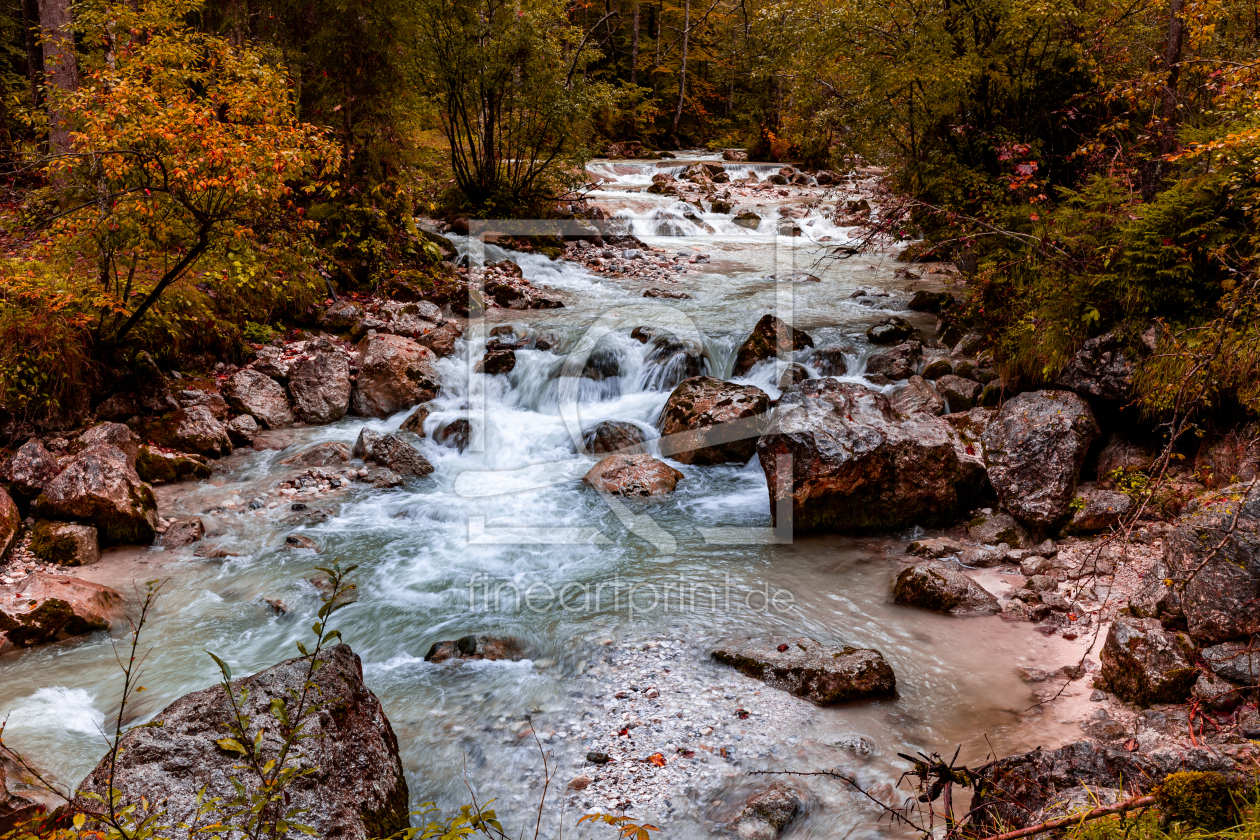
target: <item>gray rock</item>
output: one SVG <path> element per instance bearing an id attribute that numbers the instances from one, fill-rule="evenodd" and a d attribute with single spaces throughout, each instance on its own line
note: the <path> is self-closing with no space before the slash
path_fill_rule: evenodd
<path id="1" fill-rule="evenodd" d="M 12 492 L 28 499 L 38 495 L 42 490 L 61 470 L 56 458 L 51 455 L 38 439 L 32 438 L 27 441 L 5 462 L 2 477 Z"/>
<path id="2" fill-rule="evenodd" d="M 96 526 L 103 545 L 121 543 L 150 544 L 156 533 L 156 501 L 151 488 L 142 482 L 123 451 L 110 446 L 98 444 L 73 457 L 60 474 L 47 485 L 32 507 L 35 515 L 54 519 L 76 521 Z"/>
<path id="3" fill-rule="evenodd" d="M 1260 633 L 1260 485 L 1239 484 L 1204 496 L 1192 503 L 1165 540 L 1164 562 L 1172 579 L 1183 585 L 1181 605 L 1191 635 L 1198 640 L 1210 644 Z"/>
<path id="4" fill-rule="evenodd" d="M 312 676 L 323 711 L 308 718 L 300 753 L 291 759 L 298 768 L 313 771 L 288 788 L 288 807 L 305 809 L 298 820 L 313 827 L 315 836 L 359 840 L 392 835 L 408 826 L 408 793 L 395 735 L 375 695 L 363 683 L 361 662 L 346 644 L 338 644 L 319 655 L 323 665 Z M 225 725 L 233 713 L 224 689 L 218 685 L 184 696 L 165 708 L 150 726 L 133 728 L 124 736 L 113 782 L 126 802 L 163 802 L 169 822 L 193 821 L 202 789 L 206 799 L 229 799 L 235 794 L 230 780 L 238 778 L 252 790 L 252 776 L 236 768 L 242 757 L 215 745 L 229 733 Z M 252 722 L 250 736 L 259 731 L 261 752 L 268 759 L 275 757 L 280 745 L 270 705 L 279 699 L 294 713 L 294 695 L 303 691 L 309 668 L 307 659 L 290 659 L 262 672 L 233 682 L 234 693 L 249 688 L 244 713 Z M 107 758 L 80 784 L 77 807 L 92 807 L 82 794 L 104 795 L 111 776 Z"/>
<path id="5" fill-rule="evenodd" d="M 1165 776 L 1167 772 L 1149 759 L 1121 748 L 1080 741 L 1052 751 L 1039 748 L 1030 752 L 1002 758 L 985 766 L 981 774 L 986 782 L 972 799 L 973 829 L 984 834 L 995 833 L 1000 825 L 1003 830 L 1021 828 L 1036 824 L 1038 812 L 1060 800 L 1072 790 L 1080 787 L 1124 789 L 1126 796 L 1147 790 Z"/>
<path id="6" fill-rule="evenodd" d="M 287 382 L 290 372 L 290 362 L 285 356 L 284 348 L 268 345 L 264 345 L 255 351 L 256 358 L 252 365 L 253 369 L 282 383 Z"/>
<path id="7" fill-rule="evenodd" d="M 964 573 L 939 562 L 929 561 L 914 564 L 901 572 L 896 579 L 893 590 L 893 596 L 896 603 L 959 616 L 995 614 L 1001 610 L 997 598 L 985 590 Z"/>
<path id="8" fill-rule="evenodd" d="M 936 381 L 936 387 L 941 396 L 948 402 L 950 413 L 968 412 L 975 404 L 981 390 L 981 385 L 973 380 L 963 378 L 959 376 L 950 374 L 939 377 Z"/>
<path id="9" fill-rule="evenodd" d="M 645 451 L 644 446 L 646 439 L 644 432 L 635 424 L 622 421 L 603 421 L 583 431 L 582 444 L 586 452 L 595 455 L 609 454 L 619 452 L 627 454 L 640 454 Z"/>
<path id="10" fill-rule="evenodd" d="M 364 338 L 358 345 L 359 367 L 351 402 L 354 413 L 360 416 L 384 417 L 414 405 L 434 399 L 440 387 L 440 379 L 435 365 L 437 357 L 431 350 L 406 337 L 390 335 L 373 335 Z"/>
<path id="11" fill-rule="evenodd" d="M 1124 351 L 1119 341 L 1112 332 L 1087 340 L 1056 379 L 1055 384 L 1069 389 L 1083 396 L 1117 401 L 1128 400 L 1130 392 L 1135 364 Z"/>
<path id="12" fill-rule="evenodd" d="M 1031 820 L 1032 824 L 1038 824 L 1065 817 L 1081 815 L 1100 807 L 1116 804 L 1124 799 L 1124 791 L 1117 787 L 1106 787 L 1081 785 L 1058 792 L 1041 808 L 1034 813 Z M 1087 730 L 1087 735 L 1103 740 L 1118 740 L 1124 736 L 1124 728 L 1114 721 L 1102 722 L 1111 737 L 1100 738 Z"/>
<path id="13" fill-rule="evenodd" d="M 811 361 L 823 376 L 845 376 L 848 371 L 848 365 L 847 356 L 854 352 L 853 348 L 846 346 L 834 345 L 818 349 L 813 353 Z"/>
<path id="14" fill-rule="evenodd" d="M 516 661 L 527 657 L 531 652 L 529 646 L 521 640 L 513 637 L 500 637 L 483 634 L 469 634 L 452 641 L 440 641 L 433 644 L 424 658 L 426 662 L 437 664 L 453 659 L 458 660 Z M 604 763 L 597 760 L 591 760 L 595 763 Z"/>
<path id="15" fill-rule="evenodd" d="M 992 514 L 979 514 L 968 523 L 968 536 L 977 543 L 990 544 L 1006 543 L 1011 548 L 1028 548 L 1037 541 L 1037 535 L 1030 529 L 1006 513 L 999 512 Z"/>
<path id="16" fill-rule="evenodd" d="M 396 435 L 392 434 L 382 435 L 364 426 L 355 444 L 352 455 L 365 461 L 373 461 L 397 474 L 407 476 L 424 476 L 432 473 L 433 467 L 418 450 Z"/>
<path id="17" fill-rule="evenodd" d="M 348 413 L 352 391 L 348 358 L 326 338 L 308 343 L 306 354 L 294 361 L 290 368 L 289 387 L 296 415 L 307 423 L 322 425 L 338 421 Z"/>
<path id="18" fill-rule="evenodd" d="M 1124 493 L 1098 488 L 1092 484 L 1083 484 L 1078 489 L 1070 506 L 1071 518 L 1064 528 L 1064 533 L 1075 534 L 1086 534 L 1107 531 L 1118 527 L 1133 506 L 1133 499 Z"/>
<path id="19" fill-rule="evenodd" d="M 1260 641 L 1251 640 L 1231 641 L 1203 649 L 1200 654 L 1214 675 L 1233 683 L 1252 686 L 1260 685 Z"/>
<path id="20" fill-rule="evenodd" d="M 94 446 L 102 445 L 111 446 L 123 452 L 133 465 L 141 444 L 140 438 L 126 425 L 110 422 L 104 422 L 96 425 L 83 432 L 76 441 L 76 451 L 82 451 Z"/>
<path id="21" fill-rule="evenodd" d="M 872 354 L 867 360 L 866 375 L 883 375 L 892 380 L 902 380 L 909 379 L 914 373 L 920 353 L 919 342 L 899 344 L 887 350 Z"/>
<path id="22" fill-rule="evenodd" d="M 335 333 L 345 332 L 353 327 L 364 315 L 362 307 L 350 300 L 343 299 L 335 302 L 325 310 L 320 319 L 320 325 L 325 329 Z"/>
<path id="23" fill-rule="evenodd" d="M 989 478 L 1004 508 L 1021 520 L 1039 526 L 1052 525 L 1067 516 L 1078 475 L 1091 443 L 1098 434 L 1098 426 L 1087 403 L 1074 393 L 1061 391 L 1023 392 L 1003 405 L 982 436 Z"/>
<path id="24" fill-rule="evenodd" d="M 896 697 L 896 680 L 892 669 L 877 650 L 823 644 L 807 638 L 767 637 L 755 639 L 733 639 L 720 643 L 712 653 L 713 659 L 774 687 L 822 705 L 831 705 L 870 699 L 890 699 Z"/>
<path id="25" fill-rule="evenodd" d="M 238 446 L 248 446 L 252 444 L 260 430 L 257 422 L 250 414 L 241 414 L 229 421 L 225 426 L 227 432 L 232 443 Z"/>
<path id="26" fill-rule="evenodd" d="M 926 558 L 937 559 L 948 556 L 956 556 L 964 549 L 963 545 L 954 540 L 947 538 L 930 538 L 909 543 L 906 553 Z"/>
<path id="27" fill-rule="evenodd" d="M 208 457 L 217 457 L 230 453 L 233 447 L 226 425 L 216 417 L 210 408 L 204 405 L 195 405 L 187 408 L 183 408 L 157 419 L 143 423 L 141 427 L 146 436 L 159 446 L 184 452 L 192 452 Z"/>
<path id="28" fill-rule="evenodd" d="M 744 801 L 736 817 L 726 824 L 727 829 L 743 840 L 774 840 L 784 833 L 806 810 L 805 802 L 800 792 L 785 783 L 776 782 L 753 793 Z"/>
<path id="29" fill-rule="evenodd" d="M 204 538 L 205 534 L 205 527 L 201 517 L 189 517 L 177 520 L 169 525 L 160 540 L 163 547 L 169 549 L 189 545 Z"/>
<path id="30" fill-rule="evenodd" d="M 280 462 L 284 464 L 318 467 L 333 466 L 348 462 L 354 455 L 350 447 L 339 441 L 328 441 L 310 447 Z"/>
<path id="31" fill-rule="evenodd" d="M 1199 673 L 1191 693 L 1204 707 L 1214 711 L 1223 712 L 1229 712 L 1241 704 L 1244 698 L 1241 690 L 1234 684 L 1212 673 Z M 1250 680 L 1247 685 L 1256 685 L 1256 680 Z"/>
<path id="32" fill-rule="evenodd" d="M 1097 458 L 1096 471 L 1100 482 L 1109 482 L 1112 475 L 1116 473 L 1131 473 L 1145 470 L 1151 466 L 1155 456 L 1149 447 L 1132 441 L 1117 433 L 1112 433 L 1106 438 L 1105 443 Z"/>
<path id="33" fill-rule="evenodd" d="M 1187 699 L 1198 675 L 1190 659 L 1195 645 L 1183 634 L 1164 630 L 1158 620 L 1118 617 L 1111 626 L 1100 654 L 1102 683 L 1121 700 L 1145 707 L 1153 703 L 1180 703 Z"/>
<path id="34" fill-rule="evenodd" d="M 100 557 L 97 529 L 93 526 L 44 520 L 36 523 L 33 528 L 29 547 L 32 553 L 46 562 L 69 567 L 90 565 L 96 563 Z"/>
<path id="35" fill-rule="evenodd" d="M 948 524 L 969 507 L 984 482 L 980 458 L 966 452 L 966 447 L 946 422 L 928 414 L 897 415 L 887 397 L 859 385 L 828 378 L 804 382 L 783 394 L 768 427 L 757 443 L 757 453 L 768 481 L 772 511 L 777 519 L 779 503 L 790 503 L 795 533 L 891 531 L 914 524 L 932 526 Z M 790 458 L 791 482 L 783 473 Z"/>
<path id="36" fill-rule="evenodd" d="M 265 427 L 273 429 L 291 425 L 295 420 L 285 389 L 273 379 L 255 370 L 244 369 L 232 376 L 224 385 L 223 394 L 233 409 L 240 413 L 249 414 Z"/>
<path id="37" fill-rule="evenodd" d="M 685 464 L 710 465 L 725 463 L 745 463 L 757 452 L 758 436 L 764 428 L 770 405 L 768 394 L 753 386 L 737 385 L 708 376 L 688 378 L 676 387 L 663 408 L 658 424 L 662 436 L 660 453 Z"/>
<path id="38" fill-rule="evenodd" d="M 941 416 L 945 411 L 945 402 L 929 382 L 919 376 L 911 376 L 906 385 L 900 388 L 892 394 L 891 401 L 893 408 L 900 414 L 907 415 L 917 413 L 921 413 Z"/>
<path id="39" fill-rule="evenodd" d="M 748 339 L 739 347 L 734 364 L 733 376 L 743 376 L 758 362 L 777 357 L 781 355 L 789 357 L 793 352 L 813 347 L 814 343 L 811 337 L 803 331 L 794 329 L 774 315 L 766 314 L 758 321 Z"/>
<path id="40" fill-rule="evenodd" d="M 867 338 L 872 344 L 883 345 L 898 344 L 914 336 L 916 332 L 915 328 L 906 320 L 898 316 L 890 316 L 868 329 L 866 333 Z"/>

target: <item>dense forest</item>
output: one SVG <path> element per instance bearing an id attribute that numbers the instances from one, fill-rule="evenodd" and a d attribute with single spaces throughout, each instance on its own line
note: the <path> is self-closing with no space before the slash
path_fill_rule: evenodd
<path id="1" fill-rule="evenodd" d="M 859 163 L 886 167 L 889 196 L 873 236 L 916 240 L 911 256 L 952 259 L 966 278 L 954 318 L 990 343 L 1007 375 L 1049 380 L 1089 338 L 1154 349 L 1142 371 L 1142 399 L 1156 413 L 1206 406 L 1253 411 L 1257 403 L 1257 153 L 1260 148 L 1260 6 L 1245 0 L 900 2 L 763 0 L 609 0 L 604 3 L 394 0 L 371 4 L 238 0 L 132 2 L 7 0 L 0 13 L 0 159 L 4 168 L 3 266 L 0 272 L 0 402 L 10 420 L 71 415 L 101 379 L 148 349 L 161 364 L 196 369 L 217 358 L 238 359 L 249 341 L 300 322 L 313 303 L 338 290 L 388 291 L 394 283 L 438 289 L 443 281 L 439 248 L 416 227 L 415 217 L 536 217 L 572 212 L 590 155 L 683 147 L 746 148 L 753 160 L 788 161 L 841 170 Z"/>

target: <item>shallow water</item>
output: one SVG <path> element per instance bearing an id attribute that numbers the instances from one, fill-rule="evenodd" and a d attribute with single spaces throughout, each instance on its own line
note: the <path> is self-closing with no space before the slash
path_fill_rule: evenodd
<path id="1" fill-rule="evenodd" d="M 1015 666 L 1069 661 L 1069 643 L 996 618 L 953 619 L 891 605 L 888 593 L 908 534 L 879 539 L 812 538 L 774 544 L 765 478 L 758 465 L 677 468 L 685 475 L 674 495 L 648 503 L 609 504 L 579 481 L 596 459 L 576 454 L 575 438 L 600 419 L 632 421 L 650 435 L 671 388 L 686 372 L 649 361 L 650 348 L 628 337 L 636 325 L 666 326 L 705 351 L 709 374 L 729 378 L 736 348 L 762 315 L 771 311 L 812 333 L 817 346 L 849 344 L 851 380 L 858 381 L 869 349 L 863 332 L 887 312 L 862 306 L 849 295 L 863 285 L 899 291 L 930 287 L 926 280 L 898 279 L 890 253 L 819 260 L 847 235 L 818 213 L 802 221 L 803 238 L 743 230 L 716 214 L 703 214 L 715 235 L 652 236 L 677 202 L 643 194 L 652 166 L 607 162 L 591 166 L 610 181 L 594 196 L 652 245 L 712 257 L 678 282 L 694 299 L 664 303 L 640 297 L 646 282 L 605 277 L 570 264 L 486 248 L 488 260 L 512 256 L 532 282 L 567 292 L 564 310 L 496 313 L 489 321 L 557 337 L 556 351 L 522 350 L 509 376 L 471 374 L 491 322 L 471 325 L 457 355 L 441 362 L 445 385 L 427 432 L 464 415 L 473 419 L 473 445 L 464 453 L 422 441 L 434 475 L 386 492 L 359 485 L 310 504 L 334 515 L 317 525 L 287 525 L 288 504 L 249 510 L 251 499 L 276 500 L 271 484 L 298 471 L 278 462 L 315 441 L 353 441 L 362 426 L 392 431 L 407 415 L 271 433 L 287 450 L 236 453 L 210 481 L 159 490 L 162 515 L 200 514 L 214 543 L 238 554 L 216 561 L 157 549 L 114 550 L 82 575 L 133 592 L 136 580 L 166 579 L 149 631 L 144 693 L 128 710 L 129 721 L 142 722 L 179 695 L 214 683 L 218 671 L 204 651 L 215 651 L 239 674 L 259 670 L 294 654 L 320 604 L 312 569 L 334 558 L 356 565 L 357 603 L 338 614 L 338 627 L 355 650 L 399 737 L 414 805 L 431 800 L 448 809 L 467 801 L 462 769 L 483 796 L 521 807 L 537 800 L 540 762 L 532 743 L 503 735 L 505 725 L 528 717 L 550 733 L 561 786 L 586 766 L 578 725 L 593 693 L 617 678 L 600 667 L 606 639 L 622 646 L 659 638 L 680 640 L 697 675 L 726 676 L 704 658 L 707 646 L 722 637 L 776 631 L 881 649 L 897 673 L 901 696 L 896 701 L 814 710 L 809 732 L 785 731 L 772 755 L 751 755 L 740 766 L 814 770 L 843 765 L 832 745 L 860 734 L 873 746 L 859 770 L 869 784 L 894 783 L 904 767 L 896 752 L 962 749 L 962 759 L 1068 741 L 1075 726 L 1022 713 L 1033 701 Z M 109 637 L 92 638 L 0 659 L 0 710 L 11 710 L 5 740 L 33 755 L 56 778 L 70 785 L 82 778 L 105 751 L 100 730 L 117 712 L 120 686 Z M 819 811 L 791 831 L 796 838 L 887 833 L 871 807 L 836 785 L 815 783 Z M 431 643 L 472 632 L 517 635 L 535 650 L 529 661 L 441 667 L 422 662 Z M 633 813 L 665 822 L 671 836 L 709 836 L 704 804 L 714 792 L 697 785 L 665 813 Z M 776 397 L 780 363 L 766 363 L 741 378 Z M 578 377 L 589 350 L 620 373 L 600 381 Z M 806 269 L 822 277 L 820 283 L 776 284 L 766 274 Z M 318 541 L 322 554 L 285 548 L 284 538 L 297 530 Z M 263 600 L 277 597 L 291 610 L 279 617 Z"/>

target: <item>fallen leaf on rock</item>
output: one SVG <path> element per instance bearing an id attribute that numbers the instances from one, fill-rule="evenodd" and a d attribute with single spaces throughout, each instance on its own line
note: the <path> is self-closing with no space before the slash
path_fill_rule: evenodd
<path id="1" fill-rule="evenodd" d="M 666 764 L 666 760 L 662 753 L 655 753 L 648 757 L 649 762 L 659 767 L 664 767 Z"/>

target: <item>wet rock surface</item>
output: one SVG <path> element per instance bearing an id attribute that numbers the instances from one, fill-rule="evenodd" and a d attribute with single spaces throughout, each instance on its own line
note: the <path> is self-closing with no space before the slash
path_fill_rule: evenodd
<path id="1" fill-rule="evenodd" d="M 421 477 L 433 473 L 433 466 L 417 449 L 395 434 L 380 434 L 364 426 L 359 435 L 352 453 L 354 457 L 374 462 L 400 475 L 407 476 Z"/>
<path id="2" fill-rule="evenodd" d="M 628 454 L 640 454 L 646 441 L 646 436 L 641 428 L 632 423 L 619 421 L 603 421 L 584 431 L 582 437 L 583 446 L 587 452 L 594 455 L 621 452 Z"/>
<path id="3" fill-rule="evenodd" d="M 993 614 L 1001 611 L 998 599 L 961 571 L 939 562 L 927 562 L 913 564 L 899 574 L 894 585 L 893 594 L 895 603 L 961 616 Z"/>
<path id="4" fill-rule="evenodd" d="M 254 417 L 263 427 L 272 429 L 290 425 L 295 421 L 285 389 L 271 377 L 252 369 L 244 369 L 233 375 L 223 386 L 223 395 L 234 410 Z"/>
<path id="5" fill-rule="evenodd" d="M 1158 620 L 1121 617 L 1112 624 L 1100 654 L 1102 666 L 1101 677 L 1110 690 L 1123 700 L 1142 706 L 1154 703 L 1177 703 L 1186 699 L 1198 675 L 1191 660 L 1195 646 L 1185 635 L 1164 629 Z"/>
<path id="6" fill-rule="evenodd" d="M 14 585 L 0 586 L 0 653 L 51 643 L 107 629 L 123 615 L 123 599 L 120 593 L 106 586 L 72 577 L 45 573 L 32 575 Z"/>
<path id="7" fill-rule="evenodd" d="M 384 417 L 433 398 L 440 387 L 440 380 L 435 365 L 436 357 L 432 351 L 409 338 L 391 335 L 366 336 L 358 345 L 359 367 L 351 402 L 353 412 L 359 416 Z"/>
<path id="8" fill-rule="evenodd" d="M 433 644 L 423 659 L 427 662 L 438 664 L 451 660 L 481 660 L 496 661 L 500 660 L 513 661 L 525 658 L 529 651 L 528 646 L 521 640 L 509 637 L 498 637 L 481 634 L 470 634 L 451 641 L 440 641 Z"/>
<path id="9" fill-rule="evenodd" d="M 318 770 L 290 788 L 290 806 L 306 809 L 301 818 L 320 836 L 360 840 L 389 835 L 408 826 L 408 793 L 395 734 L 375 695 L 364 685 L 361 662 L 348 646 L 341 643 L 319 655 L 323 665 L 312 678 L 321 695 L 323 709 L 309 719 L 297 767 Z M 165 708 L 156 718 L 160 725 L 133 729 L 124 736 L 113 783 L 129 801 L 163 802 L 171 821 L 189 821 L 194 817 L 201 789 L 207 797 L 232 798 L 232 777 L 250 778 L 234 767 L 241 762 L 238 755 L 218 748 L 215 742 L 224 737 L 232 710 L 222 686 L 215 686 L 186 695 Z M 301 692 L 310 666 L 305 659 L 290 659 L 257 674 L 233 681 L 233 690 L 250 689 L 244 712 L 254 721 L 248 737 L 260 732 L 262 750 L 274 758 L 279 745 L 275 730 L 262 724 L 273 719 L 268 707 L 274 698 L 292 703 L 290 692 Z M 82 793 L 104 794 L 111 774 L 108 762 L 101 763 L 79 786 L 81 806 L 92 807 Z"/>
<path id="10" fill-rule="evenodd" d="M 734 364 L 733 375 L 737 377 L 745 374 L 758 362 L 777 357 L 781 355 L 789 357 L 793 352 L 813 347 L 815 342 L 806 332 L 793 328 L 775 316 L 767 314 L 758 321 L 751 334 L 739 348 Z"/>
<path id="11" fill-rule="evenodd" d="M 770 488 L 772 513 L 777 516 L 778 501 L 791 502 L 793 529 L 799 533 L 826 531 L 853 533 L 891 530 L 913 524 L 947 524 L 967 508 L 984 481 L 984 469 L 978 456 L 969 453 L 952 428 L 941 419 L 922 413 L 898 416 L 887 397 L 859 385 L 827 380 L 809 380 L 784 393 L 767 429 L 756 445 Z M 791 458 L 791 483 L 779 477 L 780 465 Z"/>
<path id="12" fill-rule="evenodd" d="M 1076 482 L 1090 445 L 1100 432 L 1089 405 L 1077 395 L 1064 391 L 1024 392 L 1004 404 L 982 435 L 988 477 L 1004 508 L 1021 520 L 1040 526 L 1052 525 L 1067 516 Z"/>
<path id="13" fill-rule="evenodd" d="M 758 437 L 765 425 L 765 415 L 770 407 L 768 395 L 756 387 L 736 385 L 711 377 L 692 377 L 676 387 L 663 409 L 659 422 L 662 453 L 684 464 L 709 465 L 725 463 L 745 463 L 756 453 Z"/>
<path id="14" fill-rule="evenodd" d="M 712 655 L 714 660 L 779 689 L 823 706 L 864 700 L 894 698 L 896 694 L 896 679 L 892 669 L 878 651 L 837 645 L 824 645 L 808 638 L 767 637 L 752 639 L 733 639 L 717 644 Z"/>
<path id="15" fill-rule="evenodd" d="M 67 567 L 91 565 L 100 558 L 97 529 L 92 526 L 43 520 L 36 523 L 32 529 L 29 549 L 35 556 L 48 563 Z"/>
<path id="16" fill-rule="evenodd" d="M 123 452 L 110 446 L 100 445 L 88 449 L 71 459 L 62 472 L 44 488 L 33 507 L 35 514 L 53 519 L 76 521 L 96 526 L 103 544 L 130 543 L 149 544 L 156 534 L 156 502 L 151 488 L 143 483 Z"/>
<path id="17" fill-rule="evenodd" d="M 614 454 L 605 458 L 595 465 L 583 478 L 583 482 L 602 491 L 628 497 L 648 497 L 671 493 L 684 474 L 647 454 Z"/>
<path id="18" fill-rule="evenodd" d="M 349 409 L 352 390 L 348 355 L 326 338 L 308 343 L 305 354 L 293 362 L 289 369 L 289 390 L 293 400 L 294 413 L 304 422 L 320 425 L 334 422 L 345 416 Z"/>
<path id="19" fill-rule="evenodd" d="M 1165 561 L 1172 579 L 1185 582 L 1181 597 L 1181 608 L 1192 636 L 1208 644 L 1260 633 L 1260 485 L 1248 484 L 1231 486 L 1198 499 L 1177 522 L 1166 543 Z"/>

